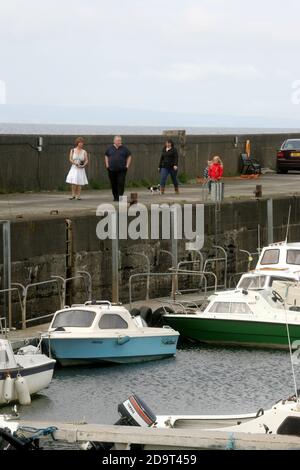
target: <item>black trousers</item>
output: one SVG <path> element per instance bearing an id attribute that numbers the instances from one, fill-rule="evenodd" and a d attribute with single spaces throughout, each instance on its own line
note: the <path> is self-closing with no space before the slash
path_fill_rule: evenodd
<path id="1" fill-rule="evenodd" d="M 113 197 L 114 197 L 114 200 L 118 201 L 120 196 L 123 196 L 125 187 L 125 182 L 127 170 L 115 171 L 108 170 L 109 177 L 111 185 Z"/>

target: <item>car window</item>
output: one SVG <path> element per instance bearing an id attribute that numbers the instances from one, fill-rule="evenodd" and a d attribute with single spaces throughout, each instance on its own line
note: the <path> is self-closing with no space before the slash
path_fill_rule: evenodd
<path id="1" fill-rule="evenodd" d="M 284 145 L 283 148 L 283 149 L 288 150 L 299 150 L 300 148 L 300 140 L 287 140 Z"/>
<path id="2" fill-rule="evenodd" d="M 103 314 L 99 322 L 99 328 L 104 329 L 126 329 L 128 328 L 128 324 L 120 315 L 114 314 Z"/>
<path id="3" fill-rule="evenodd" d="M 90 327 L 92 324 L 96 315 L 95 312 L 86 310 L 73 310 L 69 309 L 62 312 L 57 313 L 52 324 L 52 328 L 65 327 Z"/>

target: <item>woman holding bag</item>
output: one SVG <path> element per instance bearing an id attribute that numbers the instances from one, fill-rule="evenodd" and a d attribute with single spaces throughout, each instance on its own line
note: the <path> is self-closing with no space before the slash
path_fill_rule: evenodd
<path id="1" fill-rule="evenodd" d="M 69 160 L 72 165 L 66 179 L 66 182 L 71 185 L 72 194 L 70 198 L 72 200 L 76 199 L 81 201 L 81 186 L 88 184 L 85 169 L 88 163 L 88 156 L 86 150 L 84 150 L 84 140 L 82 137 L 78 137 L 75 142 L 76 147 L 70 151 Z"/>

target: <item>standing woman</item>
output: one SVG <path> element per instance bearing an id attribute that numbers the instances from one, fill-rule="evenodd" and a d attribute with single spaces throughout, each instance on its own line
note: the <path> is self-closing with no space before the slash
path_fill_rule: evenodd
<path id="1" fill-rule="evenodd" d="M 165 186 L 169 175 L 170 175 L 174 186 L 175 192 L 179 193 L 177 176 L 178 166 L 178 153 L 176 149 L 172 140 L 168 139 L 165 144 L 164 148 L 163 148 L 159 165 L 160 177 L 161 177 L 160 182 L 160 190 L 163 195 L 165 191 Z"/>
<path id="2" fill-rule="evenodd" d="M 70 151 L 69 160 L 72 165 L 66 179 L 67 183 L 71 184 L 72 192 L 72 196 L 69 198 L 72 200 L 74 199 L 81 200 L 81 186 L 88 184 L 85 169 L 88 163 L 88 156 L 86 150 L 84 150 L 84 140 L 82 137 L 78 137 L 75 142 L 75 147 Z"/>

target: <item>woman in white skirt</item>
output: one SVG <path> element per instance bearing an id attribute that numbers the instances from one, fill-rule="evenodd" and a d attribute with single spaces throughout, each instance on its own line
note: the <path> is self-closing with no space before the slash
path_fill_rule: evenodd
<path id="1" fill-rule="evenodd" d="M 76 199 L 81 201 L 81 186 L 88 184 L 85 169 L 88 163 L 88 157 L 87 153 L 84 149 L 84 140 L 82 137 L 78 137 L 75 142 L 76 147 L 70 151 L 69 160 L 72 165 L 66 179 L 66 182 L 72 185 L 72 196 L 69 198 L 72 200 Z"/>

